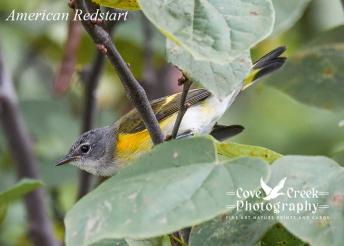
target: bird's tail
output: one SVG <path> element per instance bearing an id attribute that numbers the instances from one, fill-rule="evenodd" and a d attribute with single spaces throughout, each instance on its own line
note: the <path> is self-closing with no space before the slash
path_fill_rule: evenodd
<path id="1" fill-rule="evenodd" d="M 251 71 L 248 75 L 244 80 L 244 85 L 242 89 L 243 90 L 244 90 L 252 85 L 264 76 L 278 69 L 285 63 L 286 59 L 285 57 L 281 57 L 280 55 L 281 55 L 286 51 L 286 47 L 281 46 L 277 48 L 265 55 L 257 61 L 255 62 Z"/>

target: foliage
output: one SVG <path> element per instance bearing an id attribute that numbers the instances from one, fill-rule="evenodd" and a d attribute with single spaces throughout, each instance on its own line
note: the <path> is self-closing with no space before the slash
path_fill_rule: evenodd
<path id="1" fill-rule="evenodd" d="M 285 229 L 281 224 L 276 224 L 267 232 L 261 240 L 261 246 L 276 245 L 297 246 L 306 246 L 307 244 L 303 242 Z"/>
<path id="2" fill-rule="evenodd" d="M 195 0 L 189 1 L 164 1 L 140 0 L 139 3 L 141 8 L 144 13 L 157 28 L 168 38 L 177 44 L 181 46 L 197 60 L 204 60 L 223 64 L 228 62 L 239 56 L 242 52 L 246 51 L 268 35 L 269 35 L 272 29 L 274 13 L 271 1 L 267 0 L 250 1 L 234 1 L 230 0 L 221 2 L 212 0 L 202 1 Z"/>
<path id="3" fill-rule="evenodd" d="M 282 0 L 272 0 L 273 5 L 275 10 L 275 15 L 274 34 L 276 34 L 280 32 L 282 32 L 290 28 L 302 15 L 306 7 L 307 7 L 311 0 L 290 0 L 286 1 Z"/>
<path id="4" fill-rule="evenodd" d="M 268 162 L 269 163 L 271 163 L 278 159 L 282 157 L 283 156 L 269 149 L 257 146 L 252 146 L 235 143 L 234 142 L 230 142 L 228 143 L 217 143 L 217 148 L 218 154 L 223 155 L 229 158 L 244 157 L 246 156 L 260 158 Z"/>
<path id="5" fill-rule="evenodd" d="M 273 210 L 269 211 L 267 210 L 249 211 L 245 210 L 230 212 L 215 219 L 195 227 L 192 232 L 191 237 L 191 245 L 251 245 L 264 236 L 261 243 L 266 245 L 267 242 L 275 241 L 275 245 L 279 239 L 283 244 L 296 245 L 305 245 L 297 237 L 312 245 L 338 245 L 343 241 L 342 234 L 338 233 L 327 233 L 343 227 L 339 223 L 343 222 L 343 195 L 342 184 L 344 181 L 343 168 L 333 161 L 327 158 L 321 157 L 286 156 L 279 159 L 271 166 L 272 171 L 269 183 L 277 184 L 283 177 L 287 177 L 286 187 L 292 187 L 293 190 L 308 190 L 315 189 L 319 191 L 328 191 L 327 195 L 320 195 L 308 198 L 298 196 L 294 197 L 281 196 L 275 200 L 271 201 L 274 208 L 281 209 L 278 213 Z M 302 204 L 305 202 L 312 204 L 320 204 L 328 205 L 329 209 L 318 208 L 319 212 L 303 211 L 302 212 L 287 210 L 282 210 L 281 202 L 287 203 L 291 201 L 294 204 Z M 255 197 L 251 197 L 246 200 L 251 204 L 256 204 L 263 203 L 266 208 L 268 202 Z M 329 175 L 320 184 L 318 181 L 319 173 L 326 173 Z M 287 232 L 278 225 L 269 230 L 270 226 L 278 222 L 281 224 L 293 234 Z M 270 219 L 257 219 L 264 216 Z M 309 219 L 300 219 L 301 216 Z M 297 219 L 289 219 L 294 217 Z"/>
<path id="6" fill-rule="evenodd" d="M 168 142 L 159 146 L 133 164 L 105 182 L 75 205 L 66 217 L 67 245 L 86 245 L 107 238 L 148 238 L 169 233 L 185 227 L 205 221 L 226 211 L 226 204 L 236 202 L 236 198 L 231 199 L 224 195 L 227 191 L 240 185 L 245 189 L 257 189 L 259 177 L 268 178 L 268 165 L 261 160 L 247 158 L 223 161 L 219 162 L 216 157 L 214 143 L 208 138 L 195 138 L 185 140 Z M 119 204 L 118 201 L 128 201 Z M 112 194 L 110 198 L 108 194 Z"/>
<path id="7" fill-rule="evenodd" d="M 318 8 L 317 1 L 303 0 L 232 0 L 152 1 L 93 0 L 100 5 L 127 10 L 142 10 L 129 12 L 129 21 L 116 27 L 115 43 L 137 79 L 141 81 L 149 93 L 164 91 L 169 94 L 176 91 L 173 84 L 166 86 L 162 82 L 172 80 L 166 60 L 177 66 L 190 78 L 221 98 L 226 96 L 240 84 L 251 68 L 251 50 L 254 46 L 252 57 L 264 53 L 281 44 L 288 46 L 288 61 L 284 68 L 265 79 L 263 84 L 242 93 L 222 120 L 226 124 L 243 124 L 246 130 L 231 142 L 220 143 L 206 136 L 167 142 L 135 160 L 74 205 L 78 180 L 75 168 L 64 166 L 56 169 L 54 162 L 66 152 L 78 133 L 83 107 L 83 84 L 78 73 L 89 64 L 95 53 L 95 45 L 83 34 L 77 56 L 77 72 L 72 80 L 71 88 L 63 98 L 53 97 L 51 81 L 62 57 L 67 23 L 48 23 L 4 22 L 0 24 L 3 47 L 7 67 L 11 70 L 25 121 L 30 131 L 35 152 L 38 158 L 41 176 L 51 200 L 50 213 L 62 241 L 65 235 L 67 245 L 105 245 L 138 246 L 169 245 L 167 234 L 192 225 L 189 246 L 215 245 L 343 245 L 344 212 L 343 207 L 344 181 L 343 168 L 331 159 L 319 155 L 330 156 L 343 165 L 343 80 L 343 25 L 338 26 L 330 30 L 323 30 L 324 23 L 329 21 L 333 12 Z M 261 203 L 265 205 L 291 201 L 287 197 L 281 196 L 269 202 L 257 197 L 250 197 L 242 200 L 224 195 L 238 187 L 262 193 L 259 181 L 261 177 L 271 188 L 286 176 L 284 193 L 288 187 L 299 190 L 313 188 L 330 193 L 315 199 L 293 199 L 293 202 L 313 202 L 330 206 L 326 209 L 319 209 L 316 220 L 282 220 L 272 211 L 257 211 L 237 210 L 225 206 L 241 201 L 251 204 Z M 28 245 L 26 226 L 22 225 L 23 207 L 7 205 L 42 184 L 36 181 L 23 181 L 0 195 L 0 245 Z M 97 125 L 108 125 L 127 110 L 128 106 L 118 80 L 111 68 L 107 67 L 102 75 L 96 97 L 98 106 Z M 67 12 L 66 2 L 38 0 L 27 2 L 5 0 L 0 9 L 0 16 L 5 16 L 13 9 L 32 12 L 49 7 L 57 12 Z M 12 158 L 6 147 L 3 135 L 0 135 L 0 187 L 15 183 L 15 178 Z M 149 53 L 153 53 L 152 68 L 158 75 L 155 89 L 150 91 L 151 84 L 145 82 Z M 155 26 L 147 40 L 141 14 L 149 20 L 149 25 Z M 296 211 L 280 211 L 279 216 L 294 216 Z M 62 228 L 61 219 L 64 215 L 66 229 Z M 256 219 L 258 216 L 271 217 L 267 220 Z M 309 210 L 303 216 L 314 216 Z M 344 17 L 336 22 L 344 23 Z M 328 6 L 335 1 L 327 1 Z"/>
<path id="8" fill-rule="evenodd" d="M 276 183 L 284 177 L 287 177 L 286 187 L 291 187 L 295 190 L 306 190 L 315 189 L 321 192 L 328 192 L 327 194 L 307 197 L 296 196 L 292 199 L 296 203 L 308 202 L 318 204 L 319 211 L 315 214 L 310 211 L 303 212 L 302 216 L 316 217 L 319 219 L 305 220 L 285 220 L 281 219 L 280 221 L 287 230 L 304 241 L 312 245 L 340 245 L 343 240 L 343 235 L 335 231 L 342 227 L 344 217 L 344 208 L 343 204 L 344 196 L 343 190 L 344 180 L 344 169 L 331 159 L 322 157 L 286 156 L 276 161 L 272 167 L 271 183 Z M 285 210 L 280 213 L 281 217 L 293 216 L 297 216 L 300 214 L 294 211 Z M 288 197 L 279 196 L 274 202 L 275 204 L 279 202 L 286 202 Z M 321 205 L 325 205 L 329 208 L 321 208 Z M 320 181 L 318 177 L 322 177 Z"/>
<path id="9" fill-rule="evenodd" d="M 229 95 L 233 90 L 235 88 L 240 85 L 250 70 L 251 65 L 251 61 L 249 52 L 245 52 L 234 60 L 226 64 L 219 64 L 209 61 L 204 61 L 196 60 L 182 48 L 171 41 L 167 41 L 167 52 L 168 60 L 182 69 L 184 74 L 193 81 L 201 83 L 205 87 L 220 98 Z"/>
<path id="10" fill-rule="evenodd" d="M 252 245 L 258 241 L 264 234 L 275 222 L 275 220 L 268 220 L 263 222 L 253 217 L 258 216 L 269 216 L 270 212 L 260 211 L 245 211 L 233 210 L 205 223 L 196 226 L 192 229 L 191 236 L 190 245 L 208 246 L 225 245 L 243 246 L 248 245 Z M 262 199 L 251 198 L 247 200 L 251 203 L 260 202 Z"/>
<path id="11" fill-rule="evenodd" d="M 294 97 L 294 98 L 310 105 L 334 111 L 343 110 L 342 97 L 344 90 L 341 82 L 344 78 L 341 68 L 344 61 L 344 48 L 343 44 L 328 45 L 313 47 L 302 51 L 290 58 L 290 62 L 286 65 L 285 69 L 268 79 L 271 83 L 271 85 L 278 88 Z M 289 78 L 290 73 L 294 75 L 292 79 Z M 276 78 L 278 75 L 278 81 Z"/>
<path id="12" fill-rule="evenodd" d="M 43 185 L 41 181 L 30 179 L 22 179 L 22 180 L 13 186 L 5 190 L 0 192 L 0 224 L 4 219 L 6 214 L 7 208 L 8 205 L 16 200 L 21 198 L 30 192 L 41 187 Z"/>

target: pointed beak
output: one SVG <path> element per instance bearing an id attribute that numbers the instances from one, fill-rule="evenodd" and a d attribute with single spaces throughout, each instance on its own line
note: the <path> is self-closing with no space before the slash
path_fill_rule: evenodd
<path id="1" fill-rule="evenodd" d="M 68 163 L 72 161 L 74 161 L 78 159 L 78 157 L 67 155 L 66 156 L 58 161 L 57 160 L 56 166 L 60 166 Z"/>

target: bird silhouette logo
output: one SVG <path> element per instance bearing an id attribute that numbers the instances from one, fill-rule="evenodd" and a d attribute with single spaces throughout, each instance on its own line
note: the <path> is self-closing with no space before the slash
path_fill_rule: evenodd
<path id="1" fill-rule="evenodd" d="M 287 178 L 285 177 L 273 188 L 269 187 L 264 181 L 261 177 L 260 182 L 260 184 L 266 195 L 267 196 L 263 198 L 264 200 L 269 201 L 278 197 L 279 196 L 284 195 L 284 193 L 280 192 L 284 187 L 285 182 Z"/>

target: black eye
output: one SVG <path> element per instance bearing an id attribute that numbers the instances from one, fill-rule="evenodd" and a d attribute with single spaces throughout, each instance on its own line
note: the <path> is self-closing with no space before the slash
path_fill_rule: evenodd
<path id="1" fill-rule="evenodd" d="M 81 146 L 80 149 L 82 153 L 86 153 L 89 152 L 90 149 L 90 145 L 89 144 L 85 144 Z"/>

